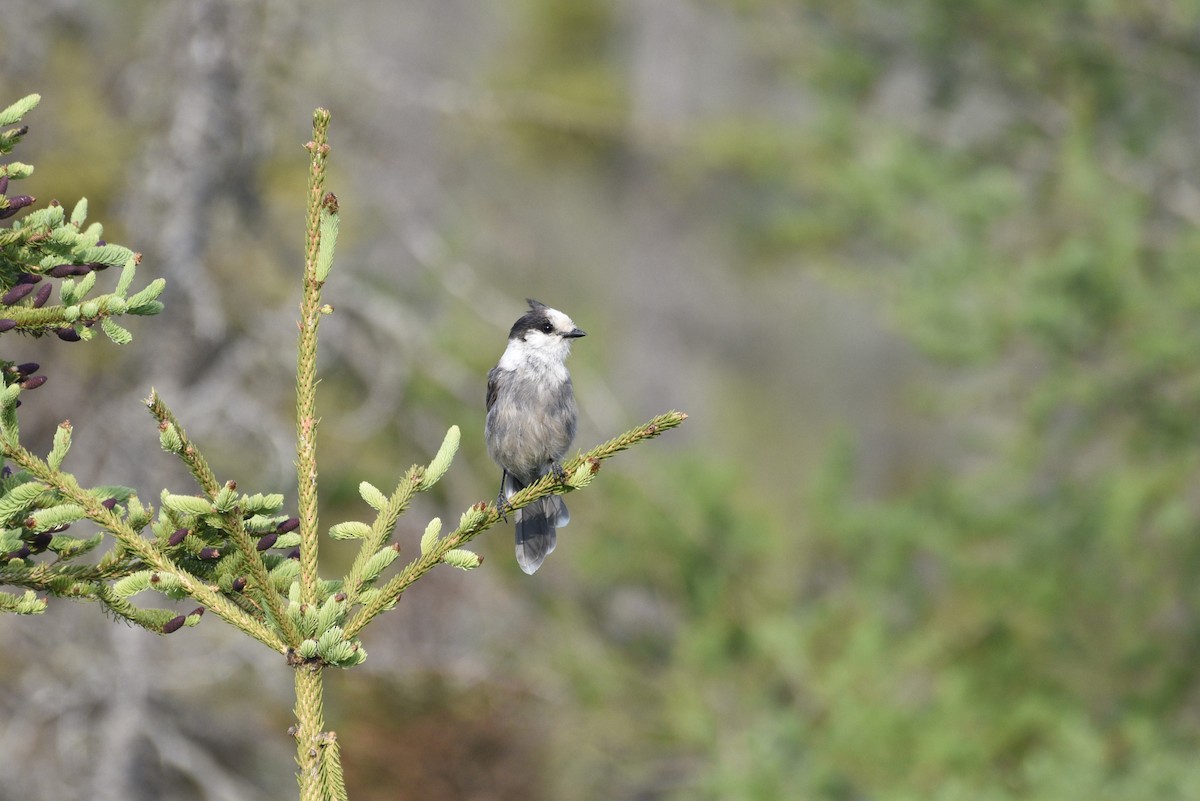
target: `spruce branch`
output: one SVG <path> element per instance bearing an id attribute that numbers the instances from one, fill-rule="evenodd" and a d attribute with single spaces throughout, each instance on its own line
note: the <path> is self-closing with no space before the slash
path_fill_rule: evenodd
<path id="1" fill-rule="evenodd" d="M 223 595 L 220 588 L 207 583 L 169 557 L 157 542 L 145 538 L 118 512 L 106 506 L 96 493 L 83 489 L 73 475 L 54 469 L 27 449 L 9 440 L 4 440 L 5 455 L 33 477 L 82 509 L 83 517 L 93 522 L 117 539 L 121 547 L 150 569 L 176 577 L 181 592 L 193 598 L 227 622 L 280 653 L 286 652 L 287 647 L 274 630 Z M 98 584 L 94 597 L 107 605 L 110 596 L 99 588 L 107 585 Z M 114 611 L 144 625 L 143 619 L 135 615 L 122 614 L 123 607 Z"/>
<path id="2" fill-rule="evenodd" d="M 357 601 L 363 589 L 365 572 L 371 559 L 386 544 L 399 517 L 407 508 L 418 491 L 421 483 L 424 468 L 413 465 L 400 481 L 396 489 L 384 504 L 371 527 L 368 535 L 362 541 L 360 548 L 343 584 L 343 590 L 352 604 Z"/>
<path id="3" fill-rule="evenodd" d="M 324 753 L 331 733 L 324 732 L 323 703 L 323 679 L 321 666 L 312 664 L 302 664 L 295 668 L 296 705 L 294 710 L 297 722 L 292 731 L 297 743 L 297 762 L 301 801 L 329 801 L 327 776 L 330 770 L 329 762 L 338 756 L 336 750 L 328 755 Z"/>
<path id="4" fill-rule="evenodd" d="M 245 587 L 266 607 L 270 614 L 270 623 L 280 630 L 288 647 L 295 647 L 301 640 L 300 633 L 293 620 L 287 613 L 283 605 L 281 595 L 274 586 L 261 551 L 246 531 L 240 508 L 236 507 L 223 515 L 224 528 L 229 534 L 254 580 Z"/>
<path id="5" fill-rule="evenodd" d="M 299 327 L 297 366 L 297 477 L 300 526 L 300 572 L 302 601 L 309 604 L 318 603 L 318 526 L 316 436 L 318 421 L 315 410 L 317 337 L 321 313 L 321 290 L 329 265 L 322 263 L 322 210 L 331 215 L 336 212 L 336 199 L 323 196 L 326 162 L 330 150 L 327 139 L 330 113 L 320 108 L 314 112 L 312 140 L 305 146 L 310 155 L 304 275 Z M 327 225 L 326 232 L 337 230 Z"/>
<path id="6" fill-rule="evenodd" d="M 501 512 L 493 503 L 480 502 L 469 508 L 462 516 L 459 527 L 453 532 L 422 547 L 422 554 L 406 565 L 373 594 L 372 599 L 361 607 L 344 627 L 347 638 L 353 638 L 373 619 L 386 610 L 394 606 L 399 597 L 409 586 L 434 567 L 446 561 L 446 555 L 457 550 L 502 520 Z M 681 424 L 688 416 L 684 413 L 673 411 L 663 414 L 568 461 L 562 466 L 568 480 L 563 484 L 551 473 L 509 498 L 509 510 L 519 509 L 549 495 L 564 494 L 585 486 L 599 469 L 602 461 L 641 442 L 655 437 Z"/>
<path id="7" fill-rule="evenodd" d="M 252 580 L 245 587 L 270 614 L 270 621 L 281 634 L 285 643 L 293 648 L 299 644 L 301 636 L 292 618 L 286 614 L 282 596 L 275 588 L 259 545 L 246 530 L 241 507 L 236 505 L 219 514 L 220 527 L 227 535 L 239 552 Z M 215 506 L 223 491 L 232 492 L 236 487 L 230 482 L 221 486 L 200 450 L 190 440 L 181 424 L 157 392 L 153 390 L 145 404 L 159 424 L 160 439 L 165 449 L 176 454 L 189 469 L 202 491 Z"/>
<path id="8" fill-rule="evenodd" d="M 187 436 L 183 428 L 173 413 L 155 390 L 151 389 L 150 394 L 145 403 L 150 413 L 159 423 L 160 437 L 164 449 L 177 455 L 188 468 L 199 486 L 210 499 L 215 497 L 220 490 L 219 482 L 203 456 Z"/>
<path id="9" fill-rule="evenodd" d="M 316 383 L 317 335 L 322 308 L 321 289 L 329 270 L 333 243 L 327 243 L 330 259 L 322 259 L 322 209 L 329 216 L 336 212 L 336 199 L 323 197 L 326 160 L 329 152 L 327 137 L 330 113 L 320 108 L 313 113 L 313 138 L 306 146 L 310 156 L 304 272 L 297 351 L 296 407 L 297 430 L 297 474 L 300 550 L 299 612 L 311 611 L 319 602 L 318 550 L 319 536 L 316 447 Z M 324 732 L 322 664 L 314 662 L 301 662 L 295 668 L 297 763 L 302 801 L 327 801 L 328 761 L 322 757 Z M 337 229 L 327 223 L 324 230 L 332 235 Z"/>
<path id="10" fill-rule="evenodd" d="M 130 574 L 137 563 L 126 558 L 109 565 L 83 565 L 67 563 L 30 563 L 14 559 L 0 565 L 0 585 L 23 587 L 32 590 L 52 592 L 57 595 L 76 597 L 85 597 L 91 594 L 85 591 L 90 585 L 118 580 Z"/>
<path id="11" fill-rule="evenodd" d="M 37 596 L 33 590 L 29 589 L 21 597 L 8 593 L 0 592 L 0 611 L 22 615 L 40 614 L 46 610 L 46 602 Z"/>
<path id="12" fill-rule="evenodd" d="M 335 732 L 327 732 L 324 741 L 322 772 L 326 789 L 326 794 L 330 801 L 348 801 L 348 795 L 345 785 L 340 756 L 340 747 Z"/>

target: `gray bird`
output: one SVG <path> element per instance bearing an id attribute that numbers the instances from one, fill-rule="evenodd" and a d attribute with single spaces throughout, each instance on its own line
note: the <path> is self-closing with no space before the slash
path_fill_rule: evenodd
<path id="1" fill-rule="evenodd" d="M 570 376 L 565 364 L 573 339 L 586 335 L 566 314 L 528 298 L 529 311 L 519 318 L 510 329 L 507 347 L 497 365 L 488 374 L 485 434 L 489 455 L 504 470 L 497 504 L 503 511 L 512 495 L 550 472 L 562 473 L 561 462 L 575 435 L 578 414 Z M 516 511 L 516 558 L 523 572 L 534 573 L 556 545 L 556 529 L 569 523 L 567 507 L 560 496 L 549 496 Z"/>

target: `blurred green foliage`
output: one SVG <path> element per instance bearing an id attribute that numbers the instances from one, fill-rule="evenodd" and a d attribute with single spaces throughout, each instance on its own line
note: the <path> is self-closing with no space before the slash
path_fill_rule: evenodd
<path id="1" fill-rule="evenodd" d="M 606 536 L 570 540 L 582 554 L 576 596 L 556 601 L 553 640 L 570 630 L 555 659 L 573 701 L 557 718 L 550 798 L 580 799 L 643 788 L 654 798 L 825 799 L 1184 799 L 1199 795 L 1200 511 L 1195 490 L 1200 458 L 1200 253 L 1195 217 L 1173 200 L 1174 181 L 1196 181 L 1194 103 L 1179 94 L 1200 77 L 1199 4 L 929 2 L 800 4 L 765 1 L 718 4 L 760 37 L 762 62 L 804 85 L 814 106 L 808 123 L 763 116 L 698 121 L 676 145 L 669 168 L 688 177 L 696 208 L 717 209 L 750 274 L 794 269 L 797 257 L 820 264 L 821 275 L 882 299 L 900 330 L 928 357 L 937 382 L 917 391 L 938 429 L 939 464 L 884 498 L 855 491 L 855 442 L 836 444 L 815 483 L 769 500 L 746 486 L 761 479 L 710 456 L 619 488 L 603 511 Z M 920 84 L 908 124 L 882 124 L 877 115 L 890 74 L 911 69 Z M 526 50 L 530 73 L 553 74 L 580 51 Z"/>

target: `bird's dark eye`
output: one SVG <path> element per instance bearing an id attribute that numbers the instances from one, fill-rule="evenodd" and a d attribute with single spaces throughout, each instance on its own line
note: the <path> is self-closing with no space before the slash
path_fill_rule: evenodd
<path id="1" fill-rule="evenodd" d="M 543 333 L 550 334 L 553 330 L 553 325 L 549 322 L 543 322 L 540 327 L 540 329 Z"/>

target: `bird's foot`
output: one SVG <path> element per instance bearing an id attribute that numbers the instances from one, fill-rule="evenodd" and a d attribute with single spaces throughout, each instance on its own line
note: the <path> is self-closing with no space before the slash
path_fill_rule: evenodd
<path id="1" fill-rule="evenodd" d="M 565 484 L 568 478 L 568 475 L 563 466 L 560 462 L 554 462 L 551 466 L 550 471 L 558 482 L 561 484 Z"/>
<path id="2" fill-rule="evenodd" d="M 508 500 L 502 489 L 496 500 L 496 507 L 502 520 L 507 524 L 507 512 L 512 510 L 512 505 Z"/>

